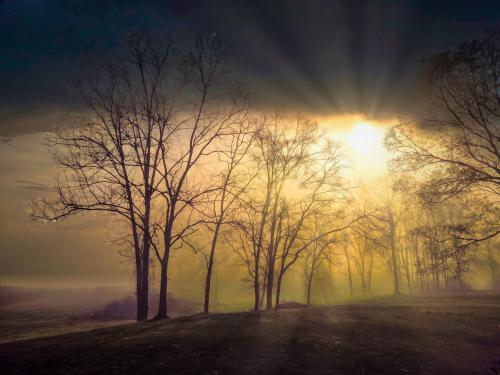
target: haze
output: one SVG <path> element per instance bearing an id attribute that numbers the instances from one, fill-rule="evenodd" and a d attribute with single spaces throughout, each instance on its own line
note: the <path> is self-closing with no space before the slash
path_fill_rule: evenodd
<path id="1" fill-rule="evenodd" d="M 465 374 L 500 373 L 500 9 L 498 1 L 372 0 L 146 0 L 0 0 L 0 361 L 3 374 L 159 374 Z"/>

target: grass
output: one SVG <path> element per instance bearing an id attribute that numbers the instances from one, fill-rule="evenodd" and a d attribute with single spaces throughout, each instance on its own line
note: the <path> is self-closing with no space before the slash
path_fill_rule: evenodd
<path id="1" fill-rule="evenodd" d="M 493 374 L 500 371 L 500 296 L 487 295 L 381 298 L 334 306 L 255 313 L 218 314 L 178 318 L 162 322 L 137 323 L 57 336 L 0 344 L 0 361 L 3 374 L 17 373 L 126 374 L 150 373 L 187 374 L 298 374 L 304 373 L 333 374 Z"/>
<path id="2" fill-rule="evenodd" d="M 102 320 L 93 320 L 77 314 L 47 312 L 27 311 L 11 311 L 0 310 L 0 344 L 18 341 L 24 341 L 32 339 L 46 337 L 62 335 L 69 333 L 88 331 L 106 327 L 126 324 L 132 321 Z"/>

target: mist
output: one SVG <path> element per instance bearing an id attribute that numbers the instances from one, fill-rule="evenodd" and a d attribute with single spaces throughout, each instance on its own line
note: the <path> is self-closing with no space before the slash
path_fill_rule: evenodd
<path id="1" fill-rule="evenodd" d="M 500 22 L 497 2 L 361 1 L 134 1 L 6 1 L 0 1 L 0 156 L 0 361 L 5 374 L 59 373 L 298 374 L 480 374 L 500 372 L 500 173 Z"/>

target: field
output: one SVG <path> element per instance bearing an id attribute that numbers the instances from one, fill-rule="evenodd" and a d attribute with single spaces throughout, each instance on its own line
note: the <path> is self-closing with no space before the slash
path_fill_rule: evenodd
<path id="1" fill-rule="evenodd" d="M 500 295 L 471 294 L 470 295 L 430 297 L 386 297 L 326 307 L 290 309 L 270 312 L 199 315 L 177 318 L 162 322 L 133 323 L 81 332 L 0 344 L 0 360 L 3 374 L 56 373 L 84 373 L 127 374 L 148 373 L 181 374 L 297 374 L 302 373 L 333 374 L 500 374 Z"/>

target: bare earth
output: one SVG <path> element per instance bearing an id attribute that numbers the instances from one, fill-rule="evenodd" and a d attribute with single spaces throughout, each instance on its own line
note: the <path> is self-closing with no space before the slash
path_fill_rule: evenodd
<path id="1" fill-rule="evenodd" d="M 2 374 L 57 373 L 114 374 L 161 373 L 170 374 L 382 374 L 500 374 L 500 295 L 463 295 L 463 296 L 379 298 L 358 303 L 305 309 L 295 309 L 258 313 L 218 314 L 178 318 L 163 322 L 136 323 L 56 336 L 0 344 L 0 366 Z"/>

